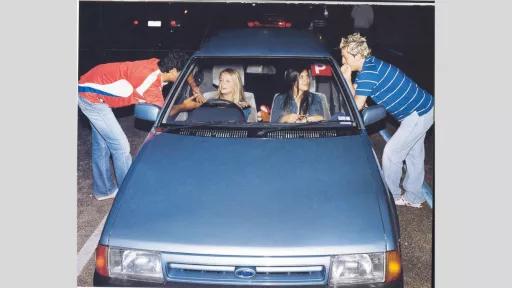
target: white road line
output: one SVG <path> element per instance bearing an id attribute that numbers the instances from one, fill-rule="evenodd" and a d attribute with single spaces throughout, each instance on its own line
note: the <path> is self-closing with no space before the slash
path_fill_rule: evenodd
<path id="1" fill-rule="evenodd" d="M 77 261 L 77 276 L 80 275 L 82 270 L 93 255 L 97 246 L 102 230 L 108 214 L 107 213 L 98 226 L 80 250 L 78 254 Z"/>

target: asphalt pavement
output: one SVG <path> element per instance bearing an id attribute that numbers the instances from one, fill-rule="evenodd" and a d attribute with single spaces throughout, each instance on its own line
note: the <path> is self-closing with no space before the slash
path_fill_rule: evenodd
<path id="1" fill-rule="evenodd" d="M 432 286 L 432 252 L 433 210 L 425 204 L 423 208 L 398 207 L 401 235 L 403 268 L 406 288 L 426 288 Z M 77 252 L 80 256 L 87 255 L 87 244 L 91 244 L 91 236 L 98 230 L 98 226 L 108 213 L 113 201 L 112 199 L 98 201 L 91 196 L 92 190 L 91 145 L 91 132 L 87 122 L 79 118 L 78 124 L 77 171 Z M 134 119 L 129 110 L 119 112 L 118 119 L 130 142 L 132 155 L 135 155 L 137 148 L 142 144 L 147 132 L 135 128 Z M 432 128 L 426 136 L 426 158 L 425 162 L 427 183 L 433 188 L 434 137 Z M 92 281 L 94 269 L 94 254 L 88 259 L 82 257 L 83 267 L 77 278 L 77 286 L 83 287 L 92 286 Z M 385 142 L 377 132 L 370 136 L 376 152 L 380 160 Z"/>

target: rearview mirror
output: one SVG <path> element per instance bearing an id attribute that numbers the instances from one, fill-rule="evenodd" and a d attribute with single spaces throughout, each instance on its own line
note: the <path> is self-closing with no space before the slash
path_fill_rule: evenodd
<path id="1" fill-rule="evenodd" d="M 270 65 L 248 65 L 246 69 L 246 73 L 251 74 L 265 74 L 272 75 L 276 74 L 276 69 L 274 66 Z"/>
<path id="2" fill-rule="evenodd" d="M 144 120 L 149 121 L 155 122 L 160 111 L 159 107 L 155 105 L 146 103 L 140 103 L 135 105 L 134 111 L 134 115 L 136 119 Z"/>
<path id="3" fill-rule="evenodd" d="M 362 112 L 363 121 L 365 126 L 367 126 L 383 119 L 386 117 L 386 112 L 385 108 L 381 105 L 374 105 L 364 109 Z"/>

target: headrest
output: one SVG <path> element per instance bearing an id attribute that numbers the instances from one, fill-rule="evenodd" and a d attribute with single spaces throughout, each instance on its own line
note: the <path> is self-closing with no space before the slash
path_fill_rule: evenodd
<path id="1" fill-rule="evenodd" d="M 243 85 L 245 84 L 244 75 L 244 69 L 242 65 L 217 65 L 213 67 L 212 72 L 212 81 L 215 86 L 219 86 L 219 76 L 221 71 L 227 68 L 230 68 L 236 71 L 240 74 L 242 82 L 242 86 Z"/>

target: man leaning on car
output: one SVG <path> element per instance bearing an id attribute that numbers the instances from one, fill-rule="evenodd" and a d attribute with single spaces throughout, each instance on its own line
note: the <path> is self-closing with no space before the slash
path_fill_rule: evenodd
<path id="1" fill-rule="evenodd" d="M 420 87 L 398 68 L 370 55 L 371 51 L 368 47 L 366 39 L 358 33 L 354 33 L 346 38 L 342 38 L 340 45 L 342 57 L 341 72 L 348 83 L 358 108 L 360 111 L 365 106 L 366 98 L 369 97 L 377 104 L 383 105 L 388 113 L 401 123 L 399 128 L 387 143 L 384 149 L 382 160 L 384 177 L 387 185 L 394 197 L 396 204 L 419 208 L 425 199 L 421 190 L 424 176 L 424 141 L 426 133 L 433 123 L 433 111 L 434 101 L 432 95 Z M 407 167 L 403 185 L 405 192 L 401 196 L 400 182 L 404 159 Z M 358 72 L 353 85 L 352 83 L 352 71 Z"/>
<path id="2" fill-rule="evenodd" d="M 92 158 L 93 180 L 93 195 L 98 201 L 115 197 L 122 182 L 131 164 L 130 146 L 127 138 L 111 109 L 123 107 L 139 103 L 148 103 L 162 107 L 164 100 L 162 93 L 162 88 L 165 84 L 175 82 L 188 57 L 184 52 L 174 51 L 162 59 L 153 58 L 145 60 L 120 62 L 97 65 L 80 77 L 78 88 L 78 104 L 81 110 L 90 121 L 92 130 Z M 182 110 L 188 110 L 196 108 L 204 101 L 192 77 L 187 79 L 195 94 L 174 108 L 176 113 Z M 110 156 L 112 156 L 113 164 L 117 185 L 112 181 L 112 173 L 110 167 Z"/>

